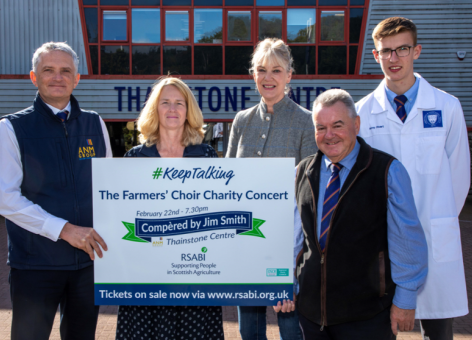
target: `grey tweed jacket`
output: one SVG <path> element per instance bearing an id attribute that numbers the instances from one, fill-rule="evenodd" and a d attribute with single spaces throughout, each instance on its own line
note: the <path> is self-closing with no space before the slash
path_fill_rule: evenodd
<path id="1" fill-rule="evenodd" d="M 274 114 L 267 113 L 267 106 L 262 100 L 258 105 L 243 111 L 238 112 L 233 122 L 226 157 L 233 158 L 258 157 L 294 157 L 296 166 L 304 158 L 315 153 L 318 149 L 315 142 L 314 129 L 311 112 L 303 108 L 286 96 L 282 100 L 274 105 Z"/>

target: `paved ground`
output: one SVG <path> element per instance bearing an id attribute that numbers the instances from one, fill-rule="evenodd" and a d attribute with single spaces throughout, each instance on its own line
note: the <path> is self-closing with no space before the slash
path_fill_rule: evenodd
<path id="1" fill-rule="evenodd" d="M 5 265 L 7 253 L 6 246 L 6 232 L 3 219 L 0 215 L 0 339 L 10 339 L 11 311 L 11 306 L 9 296 L 8 274 L 9 268 Z M 471 297 L 469 300 L 469 309 L 472 310 L 472 199 L 469 199 L 460 217 L 463 250 L 468 292 Z M 117 308 L 112 306 L 102 306 L 100 313 L 97 330 L 97 340 L 110 340 L 114 338 L 116 323 L 116 316 Z M 236 307 L 225 307 L 223 312 L 224 322 L 225 338 L 233 340 L 240 339 L 237 321 L 237 312 Z M 454 327 L 455 339 L 465 339 L 472 340 L 472 314 L 456 319 Z M 276 317 L 272 310 L 268 308 L 268 340 L 274 340 L 279 339 Z M 421 340 L 418 326 L 411 332 L 406 332 L 399 335 L 398 340 Z M 60 339 L 58 330 L 59 322 L 59 318 L 57 313 L 53 330 L 50 339 Z"/>

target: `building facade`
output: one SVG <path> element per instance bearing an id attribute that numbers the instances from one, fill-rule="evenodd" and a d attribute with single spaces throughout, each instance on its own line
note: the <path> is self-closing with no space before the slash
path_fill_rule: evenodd
<path id="1" fill-rule="evenodd" d="M 415 62 L 415 70 L 435 86 L 458 97 L 462 104 L 468 128 L 472 128 L 472 0 L 406 0 L 398 1 L 376 0 L 14 0 L 0 0 L 0 116 L 18 111 L 30 105 L 36 89 L 29 79 L 33 51 L 47 41 L 66 41 L 79 55 L 81 80 L 74 93 L 83 108 L 97 111 L 107 123 L 115 156 L 120 156 L 138 141 L 134 123 L 152 86 L 160 76 L 171 74 L 181 77 L 192 89 L 202 110 L 207 126 L 206 139 L 222 156 L 226 149 L 231 122 L 238 111 L 256 105 L 260 99 L 249 71 L 250 56 L 257 42 L 266 37 L 279 37 L 290 45 L 294 59 L 295 72 L 291 84 L 294 100 L 309 110 L 317 95 L 329 88 L 343 88 L 358 100 L 376 88 L 383 77 L 379 66 L 373 58 L 372 29 L 383 19 L 392 16 L 402 16 L 412 19 L 418 25 L 418 41 L 423 47 L 420 59 Z M 465 57 L 458 58 L 458 52 L 466 52 Z"/>

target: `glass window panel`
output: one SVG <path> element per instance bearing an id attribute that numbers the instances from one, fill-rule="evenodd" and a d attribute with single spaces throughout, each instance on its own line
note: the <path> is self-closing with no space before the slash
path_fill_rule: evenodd
<path id="1" fill-rule="evenodd" d="M 92 45 L 94 46 L 89 46 L 91 62 L 92 69 L 92 73 L 95 75 L 99 74 L 98 73 L 98 46 L 96 45 Z"/>
<path id="2" fill-rule="evenodd" d="M 132 9 L 132 43 L 160 43 L 160 9 Z"/>
<path id="3" fill-rule="evenodd" d="M 87 34 L 89 43 L 97 43 L 98 41 L 98 12 L 97 8 L 84 8 L 84 13 L 85 17 Z"/>
<path id="4" fill-rule="evenodd" d="M 191 0 L 163 0 L 163 5 L 166 6 L 191 6 Z"/>
<path id="5" fill-rule="evenodd" d="M 319 0 L 319 6 L 342 6 L 347 5 L 347 0 Z"/>
<path id="6" fill-rule="evenodd" d="M 251 56 L 254 50 L 252 46 L 225 46 L 225 75 L 248 75 L 250 66 Z"/>
<path id="7" fill-rule="evenodd" d="M 155 75 L 160 74 L 160 46 L 132 46 L 132 75 Z"/>
<path id="8" fill-rule="evenodd" d="M 168 75 L 169 71 L 172 74 L 181 74 L 179 75 L 191 74 L 191 46 L 165 46 L 163 50 L 163 73 Z"/>
<path id="9" fill-rule="evenodd" d="M 290 6 L 316 6 L 316 0 L 287 0 L 287 5 Z"/>
<path id="10" fill-rule="evenodd" d="M 282 11 L 260 11 L 259 14 L 259 40 L 263 40 L 266 38 L 282 38 Z"/>
<path id="11" fill-rule="evenodd" d="M 364 0 L 351 0 L 350 3 L 351 6 L 355 6 L 359 5 L 362 6 L 366 3 L 365 2 Z"/>
<path id="12" fill-rule="evenodd" d="M 253 6 L 254 4 L 254 0 L 225 0 L 225 5 L 228 6 Z"/>
<path id="13" fill-rule="evenodd" d="M 359 41 L 361 30 L 362 25 L 363 11 L 365 10 L 356 8 L 350 10 L 350 23 L 349 27 L 350 31 L 349 35 L 350 43 L 358 43 Z"/>
<path id="14" fill-rule="evenodd" d="M 222 75 L 222 63 L 223 59 L 221 46 L 194 46 L 194 74 L 203 75 Z"/>
<path id="15" fill-rule="evenodd" d="M 316 34 L 315 35 L 316 19 L 316 9 L 311 9 L 306 8 L 302 9 L 287 9 L 287 42 L 292 43 L 314 43 Z"/>
<path id="16" fill-rule="evenodd" d="M 165 27 L 166 31 L 165 36 L 166 36 L 165 41 L 189 41 L 189 18 L 188 11 L 166 11 L 166 18 Z"/>
<path id="17" fill-rule="evenodd" d="M 97 0 L 84 0 L 82 1 L 83 5 L 97 5 Z"/>
<path id="18" fill-rule="evenodd" d="M 222 9 L 194 9 L 194 43 L 209 43 L 222 44 Z"/>
<path id="19" fill-rule="evenodd" d="M 256 0 L 256 5 L 259 6 L 284 6 L 285 4 L 285 0 Z"/>
<path id="20" fill-rule="evenodd" d="M 129 65 L 129 46 L 105 46 L 101 45 L 101 74 L 104 75 L 108 74 L 112 75 L 119 74 L 130 74 Z"/>
<path id="21" fill-rule="evenodd" d="M 194 0 L 194 6 L 222 6 L 223 4 L 223 0 Z"/>
<path id="22" fill-rule="evenodd" d="M 347 58 L 346 52 L 347 46 L 320 46 L 318 50 L 319 54 L 318 61 L 318 74 L 346 74 L 346 70 Z"/>
<path id="23" fill-rule="evenodd" d="M 103 40 L 127 40 L 127 16 L 126 11 L 103 11 Z"/>
<path id="24" fill-rule="evenodd" d="M 344 11 L 321 11 L 321 41 L 344 41 Z"/>
<path id="25" fill-rule="evenodd" d="M 357 58 L 358 46 L 349 46 L 349 74 L 355 74 L 355 69 L 357 61 Z"/>
<path id="26" fill-rule="evenodd" d="M 160 4 L 160 0 L 132 0 L 132 5 L 137 6 L 159 6 Z"/>
<path id="27" fill-rule="evenodd" d="M 228 11 L 228 41 L 251 41 L 251 11 Z"/>
<path id="28" fill-rule="evenodd" d="M 291 46 L 291 51 L 294 62 L 295 75 L 301 75 L 316 74 L 316 46 Z"/>
<path id="29" fill-rule="evenodd" d="M 129 4 L 129 0 L 100 0 L 100 4 L 101 6 L 106 5 L 124 5 L 128 6 Z"/>

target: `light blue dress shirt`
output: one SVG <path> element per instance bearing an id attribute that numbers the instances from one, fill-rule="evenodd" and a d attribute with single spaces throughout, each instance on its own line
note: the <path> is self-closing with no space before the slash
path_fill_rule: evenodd
<path id="1" fill-rule="evenodd" d="M 392 278 L 397 285 L 393 302 L 397 307 L 404 309 L 416 309 L 417 290 L 424 284 L 427 273 L 427 246 L 423 229 L 418 218 L 409 176 L 403 165 L 395 159 L 391 164 L 388 174 L 388 207 L 387 215 L 389 255 L 391 264 Z M 302 250 L 304 239 L 300 215 L 295 200 L 294 215 L 294 269 L 298 253 Z M 357 141 L 355 146 L 349 155 L 339 162 L 344 166 L 340 172 L 340 182 L 341 188 L 355 163 L 360 149 L 360 145 Z M 319 195 L 318 197 L 324 198 L 326 186 L 331 175 L 330 166 L 332 162 L 324 155 L 321 161 Z M 317 234 L 319 239 L 322 214 L 317 213 Z M 323 211 L 323 199 L 318 199 L 317 211 Z"/>
<path id="2" fill-rule="evenodd" d="M 404 94 L 407 98 L 408 99 L 404 106 L 407 114 L 408 115 L 413 107 L 417 97 L 419 87 L 420 79 L 416 76 L 416 80 L 413 86 L 407 91 Z M 398 95 L 389 89 L 385 83 L 385 89 L 387 97 L 387 98 L 395 112 L 396 112 L 397 106 L 395 102 L 394 103 L 394 98 Z"/>

